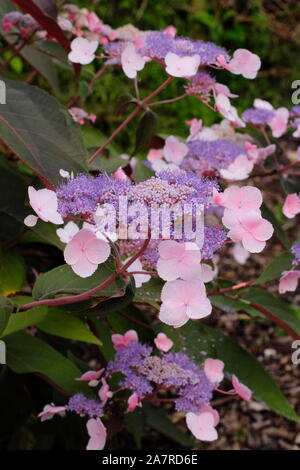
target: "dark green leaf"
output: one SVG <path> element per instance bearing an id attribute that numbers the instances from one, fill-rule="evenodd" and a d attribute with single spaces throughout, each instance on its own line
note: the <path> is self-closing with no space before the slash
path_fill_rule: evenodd
<path id="1" fill-rule="evenodd" d="M 22 48 L 19 53 L 21 57 L 39 73 L 53 88 L 56 93 L 59 93 L 59 83 L 57 71 L 55 65 L 50 57 L 48 57 L 34 47 L 30 45 Z M 0 34 L 9 44 L 13 44 L 16 38 L 9 34 L 4 33 L 0 23 Z M 19 56 L 12 60 L 19 59 Z M 12 9 L 15 10 L 14 6 Z"/>
<path id="2" fill-rule="evenodd" d="M 154 175 L 153 171 L 144 164 L 144 161 L 138 159 L 136 162 L 134 169 L 134 179 L 136 183 L 141 182 L 146 180 L 152 176 Z"/>
<path id="3" fill-rule="evenodd" d="M 9 317 L 13 310 L 14 306 L 12 302 L 8 299 L 7 298 L 0 295 L 0 337 L 5 329 L 9 320 Z"/>
<path id="4" fill-rule="evenodd" d="M 163 288 L 163 284 L 161 280 L 154 278 L 153 278 L 148 282 L 146 283 L 141 287 L 137 289 L 135 294 L 134 301 L 139 302 L 156 302 L 160 301 L 162 286 Z"/>
<path id="5" fill-rule="evenodd" d="M 26 274 L 26 265 L 23 257 L 18 251 L 10 249 L 11 250 L 5 250 L 4 248 L 0 248 L 0 294 L 6 296 L 21 290 L 25 282 Z"/>
<path id="6" fill-rule="evenodd" d="M 63 265 L 58 267 L 39 276 L 33 288 L 33 297 L 37 300 L 51 297 L 57 294 L 66 293 L 66 294 L 70 293 L 79 294 L 91 289 L 99 285 L 111 275 L 112 271 L 108 266 L 108 262 L 100 265 L 95 273 L 91 276 L 87 278 L 82 278 L 75 274 L 69 265 Z M 118 292 L 125 287 L 125 283 L 122 280 L 118 285 L 115 280 L 112 284 L 97 294 L 99 296 L 110 297 Z"/>
<path id="7" fill-rule="evenodd" d="M 35 47 L 42 52 L 54 57 L 64 62 L 67 62 L 68 60 L 66 52 L 59 43 L 53 41 L 47 40 L 42 40 L 35 43 Z"/>
<path id="8" fill-rule="evenodd" d="M 152 137 L 156 132 L 158 127 L 158 118 L 156 113 L 151 110 L 147 110 L 142 116 L 138 124 L 136 135 L 136 141 L 135 148 L 133 154 L 134 155 L 140 152 L 147 150 L 149 146 L 150 141 Z"/>
<path id="9" fill-rule="evenodd" d="M 62 168 L 68 171 L 81 172 L 87 169 L 87 156 L 78 127 L 73 121 L 67 110 L 54 98 L 41 89 L 22 83 L 6 79 L 7 95 L 7 105 L 0 107 L 0 136 L 11 150 L 27 165 L 38 174 L 48 179 L 54 184 L 62 181 L 58 171 Z"/>
<path id="10" fill-rule="evenodd" d="M 93 344 L 101 345 L 101 343 L 97 337 L 88 329 L 84 322 L 68 313 L 58 308 L 49 308 L 47 314 L 38 325 L 38 329 L 50 334 L 69 339 L 86 342 Z"/>
<path id="11" fill-rule="evenodd" d="M 244 299 L 259 305 L 265 308 L 273 314 L 277 318 L 281 320 L 293 330 L 300 338 L 300 319 L 296 317 L 296 316 L 290 305 L 286 302 L 278 298 L 277 298 L 267 291 L 262 289 L 256 288 L 252 288 L 242 293 L 241 295 Z"/>
<path id="12" fill-rule="evenodd" d="M 255 284 L 259 284 L 270 281 L 276 279 L 280 277 L 283 271 L 291 269 L 292 262 L 294 257 L 291 253 L 287 252 L 280 255 L 271 261 L 259 277 L 255 282 Z"/>
<path id="13" fill-rule="evenodd" d="M 46 317 L 47 313 L 47 306 L 39 306 L 31 309 L 27 311 L 16 313 L 10 315 L 9 320 L 4 330 L 1 335 L 1 338 L 11 334 L 24 329 L 30 326 L 36 325 Z"/>
<path id="14" fill-rule="evenodd" d="M 122 151 L 117 147 L 115 143 L 110 143 L 105 149 L 89 166 L 90 170 L 95 170 L 110 174 L 115 171 L 120 167 L 126 166 L 128 164 L 128 160 L 120 158 Z M 89 156 L 93 155 L 98 148 L 107 140 L 107 137 L 100 131 L 91 127 L 83 126 L 81 130 L 86 148 L 88 148 Z"/>
<path id="15" fill-rule="evenodd" d="M 225 312 L 229 313 L 244 312 L 248 313 L 253 316 L 262 316 L 262 314 L 250 306 L 248 302 L 242 299 L 233 299 L 220 295 L 213 295 L 209 297 L 209 298 L 213 306 L 218 308 Z"/>
<path id="16" fill-rule="evenodd" d="M 141 449 L 141 440 L 144 428 L 144 422 L 145 414 L 143 410 L 139 408 L 138 407 L 135 411 L 128 413 L 125 414 L 125 422 L 129 430 L 132 434 L 134 438 L 137 448 L 137 449 Z"/>
<path id="17" fill-rule="evenodd" d="M 71 394 L 82 392 L 88 395 L 90 394 L 89 387 L 84 383 L 75 381 L 75 378 L 80 377 L 81 373 L 79 369 L 65 357 L 43 341 L 24 332 L 17 332 L 5 338 L 7 353 L 7 365 L 16 373 L 38 373 L 48 378 L 65 391 Z"/>
<path id="18" fill-rule="evenodd" d="M 22 237 L 22 243 L 45 243 L 53 245 L 62 250 L 65 248 L 65 244 L 61 242 L 56 233 L 57 227 L 56 225 L 47 223 L 39 220 L 37 224 L 25 233 Z"/>
<path id="19" fill-rule="evenodd" d="M 111 338 L 111 331 L 105 326 L 101 320 L 93 319 L 92 322 L 95 327 L 97 330 L 97 335 L 100 339 L 102 342 L 102 346 L 100 346 L 100 349 L 104 357 L 107 361 L 111 360 L 114 356 L 115 355 L 115 351 Z"/>
<path id="20" fill-rule="evenodd" d="M 124 291 L 120 291 L 120 296 L 115 296 L 102 302 L 94 308 L 85 312 L 88 318 L 92 318 L 100 316 L 105 316 L 121 310 L 127 307 L 133 299 L 135 291 L 134 281 L 129 283 L 126 287 L 125 294 Z"/>
<path id="21" fill-rule="evenodd" d="M 286 194 L 299 193 L 300 191 L 300 178 L 289 176 L 291 177 L 285 177 L 280 179 L 281 183 L 282 186 Z"/>
<path id="22" fill-rule="evenodd" d="M 134 97 L 129 93 L 128 93 L 121 95 L 119 99 L 118 98 L 117 109 L 117 115 L 123 114 L 131 103 L 133 103 L 136 101 Z"/>

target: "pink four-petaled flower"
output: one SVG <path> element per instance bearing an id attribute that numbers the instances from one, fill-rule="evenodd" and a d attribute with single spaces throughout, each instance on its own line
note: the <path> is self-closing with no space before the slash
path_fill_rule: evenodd
<path id="1" fill-rule="evenodd" d="M 90 64 L 95 58 L 95 53 L 98 47 L 98 41 L 94 40 L 90 41 L 86 38 L 78 37 L 71 42 L 71 51 L 68 56 L 69 60 L 74 63 L 79 63 L 83 65 Z"/>
<path id="2" fill-rule="evenodd" d="M 157 262 L 157 271 L 159 276 L 166 281 L 172 281 L 180 278 L 186 280 L 196 278 L 194 277 L 200 278 L 201 272 L 201 264 L 200 266 L 201 256 L 200 251 L 196 244 L 192 243 L 180 243 L 173 240 L 167 240 L 161 242 L 158 247 L 159 255 L 160 256 Z"/>
<path id="3" fill-rule="evenodd" d="M 99 264 L 106 261 L 110 254 L 110 248 L 109 244 L 102 240 L 99 240 L 93 232 L 87 229 L 82 229 L 73 237 L 64 250 L 64 256 L 66 263 L 70 265 L 76 274 L 83 278 L 91 276 L 96 270 Z"/>
<path id="4" fill-rule="evenodd" d="M 203 281 L 194 281 L 174 280 L 176 281 L 166 282 L 162 290 L 161 298 L 162 302 L 161 308 L 159 314 L 159 318 L 162 322 L 175 327 L 179 327 L 185 324 L 190 319 L 199 319 L 210 315 L 212 308 L 211 304 L 206 295 L 205 287 Z"/>
<path id="5" fill-rule="evenodd" d="M 240 74 L 246 78 L 250 79 L 254 79 L 256 77 L 257 73 L 261 66 L 261 60 L 257 55 L 252 53 L 246 49 L 238 49 L 234 52 L 233 57 L 227 66 L 228 70 L 235 74 Z"/>
<path id="6" fill-rule="evenodd" d="M 188 77 L 192 76 L 196 74 L 200 63 L 200 55 L 187 56 L 181 57 L 174 53 L 170 52 L 165 56 L 166 72 L 170 75 L 176 77 Z"/>

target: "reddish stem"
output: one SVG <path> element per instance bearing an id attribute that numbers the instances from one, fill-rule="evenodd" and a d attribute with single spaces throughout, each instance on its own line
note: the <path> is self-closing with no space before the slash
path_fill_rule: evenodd
<path id="1" fill-rule="evenodd" d="M 118 274 L 124 274 L 129 266 L 141 255 L 148 245 L 150 241 L 150 238 L 147 238 L 140 249 L 129 261 L 122 266 L 118 272 L 117 271 L 113 273 L 104 281 L 99 285 L 92 289 L 84 293 L 72 296 L 58 297 L 60 298 L 39 300 L 20 306 L 19 311 L 27 310 L 34 307 L 43 305 L 50 306 L 57 306 L 70 304 L 79 302 L 91 298 L 95 294 L 99 292 L 110 285 L 114 280 Z"/>
<path id="2" fill-rule="evenodd" d="M 259 305 L 255 303 L 250 303 L 249 305 L 262 313 L 268 318 L 285 331 L 288 335 L 297 340 L 300 339 L 300 335 L 295 332 L 291 327 L 282 320 L 276 316 L 274 315 L 268 310 L 262 306 Z"/>
<path id="3" fill-rule="evenodd" d="M 150 107 L 158 105 L 172 103 L 180 100 L 190 95 L 187 94 L 185 93 L 177 97 L 170 99 L 168 99 L 151 103 L 148 104 L 148 107 Z"/>
<path id="4" fill-rule="evenodd" d="M 227 288 L 223 288 L 218 290 L 212 291 L 207 293 L 207 296 L 216 295 L 221 295 L 225 293 L 248 287 L 255 281 L 246 281 L 248 282 L 243 282 L 239 284 Z"/>

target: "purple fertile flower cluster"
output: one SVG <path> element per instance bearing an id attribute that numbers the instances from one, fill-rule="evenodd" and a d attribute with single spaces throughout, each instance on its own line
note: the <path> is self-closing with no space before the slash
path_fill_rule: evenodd
<path id="1" fill-rule="evenodd" d="M 242 119 L 244 122 L 259 126 L 263 126 L 265 125 L 275 116 L 275 112 L 272 110 L 260 108 L 250 108 L 246 110 L 245 110 L 243 114 L 242 115 Z"/>
<path id="2" fill-rule="evenodd" d="M 218 55 L 222 55 L 227 59 L 229 58 L 225 49 L 210 42 L 206 42 L 199 40 L 194 41 L 188 38 L 178 36 L 174 38 L 169 37 L 164 31 L 154 31 L 147 34 L 144 47 L 139 51 L 144 55 L 148 56 L 152 58 L 161 60 L 165 58 L 168 53 L 171 52 L 181 57 L 188 56 L 199 55 L 201 60 L 201 65 L 212 64 L 216 64 Z"/>
<path id="3" fill-rule="evenodd" d="M 203 245 L 201 249 L 201 256 L 202 260 L 207 260 L 212 258 L 215 252 L 219 250 L 223 245 L 227 237 L 227 232 L 220 228 L 206 225 L 204 228 L 204 241 Z"/>
<path id="4" fill-rule="evenodd" d="M 209 380 L 203 370 L 199 369 L 197 365 L 189 359 L 187 355 L 179 352 L 177 353 L 172 352 L 165 355 L 162 361 L 165 364 L 169 365 L 171 369 L 184 371 L 189 377 L 185 380 L 177 379 L 176 374 L 173 372 L 166 380 L 165 385 L 170 386 L 179 387 L 178 393 L 179 397 L 175 402 L 176 410 L 186 412 L 190 411 L 195 412 L 199 411 L 201 405 L 208 405 L 212 397 L 214 386 Z"/>
<path id="5" fill-rule="evenodd" d="M 120 383 L 121 386 L 136 393 L 141 400 L 147 394 L 152 392 L 153 387 L 147 379 L 137 373 L 138 368 L 142 364 L 144 359 L 150 356 L 152 352 L 152 348 L 150 346 L 144 345 L 136 341 L 131 341 L 127 347 L 117 350 L 114 361 L 109 362 L 107 368 L 107 372 L 110 373 L 120 372 L 124 375 L 124 379 Z"/>
<path id="6" fill-rule="evenodd" d="M 58 211 L 64 218 L 70 214 L 88 216 L 96 211 L 98 204 L 109 203 L 114 205 L 118 203 L 118 195 L 125 195 L 128 191 L 130 184 L 126 182 L 113 178 L 111 178 L 103 174 L 96 177 L 89 176 L 85 174 L 80 174 L 75 178 L 70 180 L 66 183 L 57 188 L 58 207 Z"/>
<path id="7" fill-rule="evenodd" d="M 80 393 L 74 395 L 70 398 L 67 406 L 66 407 L 66 411 L 72 411 L 82 417 L 87 416 L 91 418 L 100 418 L 103 414 L 103 407 L 101 402 L 90 399 L 84 396 L 84 395 Z"/>
<path id="8" fill-rule="evenodd" d="M 185 170 L 200 171 L 200 172 L 213 170 L 216 169 L 226 169 L 238 156 L 242 154 L 246 155 L 246 150 L 238 145 L 230 141 L 221 139 L 210 141 L 200 139 L 196 139 L 185 142 L 189 149 L 189 152 L 181 164 L 181 168 Z"/>
<path id="9" fill-rule="evenodd" d="M 186 412 L 191 411 L 196 412 L 200 409 L 201 405 L 208 405 L 212 397 L 214 386 L 209 380 L 203 370 L 202 370 L 183 353 L 167 353 L 163 357 L 152 355 L 152 349 L 136 341 L 132 341 L 127 347 L 117 350 L 115 360 L 109 363 L 108 368 L 108 373 L 121 372 L 126 378 L 119 384 L 124 388 L 129 389 L 137 394 L 140 399 L 144 398 L 147 394 L 152 392 L 154 385 L 166 388 L 176 388 L 178 397 L 175 401 L 176 410 Z"/>
<path id="10" fill-rule="evenodd" d="M 198 204 L 202 204 L 207 208 L 210 204 L 211 198 L 213 193 L 213 189 L 219 189 L 219 186 L 217 182 L 213 180 L 203 178 L 199 178 L 199 176 L 191 171 L 165 170 L 160 172 L 157 176 L 161 181 L 168 183 L 169 187 L 174 187 L 174 189 L 180 190 L 180 188 L 190 188 L 185 199 L 180 199 L 180 202 L 187 203 Z"/>

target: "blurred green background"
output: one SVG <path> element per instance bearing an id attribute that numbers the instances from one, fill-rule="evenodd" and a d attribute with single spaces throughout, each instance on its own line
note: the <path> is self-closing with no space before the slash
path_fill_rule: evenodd
<path id="1" fill-rule="evenodd" d="M 240 112 L 251 105 L 255 97 L 267 99 L 275 106 L 291 106 L 291 82 L 300 78 L 299 61 L 300 27 L 300 0 L 171 0 L 108 0 L 75 0 L 69 2 L 96 12 L 105 22 L 116 28 L 131 23 L 140 29 L 162 29 L 171 24 L 177 28 L 178 34 L 197 39 L 212 41 L 224 47 L 231 53 L 238 48 L 246 48 L 259 55 L 262 61 L 262 68 L 255 80 L 248 80 L 240 76 L 233 75 L 226 71 L 217 72 L 218 81 L 227 84 L 233 92 L 240 95 L 234 102 Z M 118 101 L 121 95 L 133 91 L 133 83 L 121 73 L 116 71 L 107 74 L 96 82 L 93 93 L 78 104 L 99 117 L 95 126 L 107 136 L 125 117 L 117 115 Z M 155 108 L 161 118 L 159 132 L 166 134 L 175 134 L 185 136 L 187 132 L 185 121 L 194 117 L 202 118 L 207 125 L 219 120 L 220 116 L 201 105 L 199 101 L 191 98 L 175 103 Z M 151 63 L 139 74 L 142 96 L 146 96 L 165 79 L 165 72 L 156 64 Z M 59 67 L 62 94 L 58 98 L 66 104 L 79 92 L 68 69 Z M 84 81 L 88 82 L 103 63 L 99 60 L 84 68 L 81 84 L 81 94 L 85 95 Z M 180 95 L 183 91 L 184 80 L 176 80 L 169 88 L 159 95 L 160 100 Z M 122 146 L 122 152 L 131 152 L 128 144 L 136 128 L 132 122 L 127 131 L 117 139 Z M 11 63 L 20 77 L 23 80 L 29 73 L 28 67 L 18 58 Z M 32 83 L 49 89 L 49 85 L 40 78 L 36 78 Z"/>

